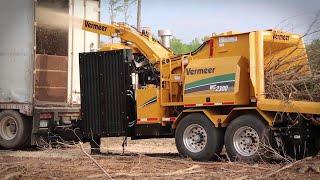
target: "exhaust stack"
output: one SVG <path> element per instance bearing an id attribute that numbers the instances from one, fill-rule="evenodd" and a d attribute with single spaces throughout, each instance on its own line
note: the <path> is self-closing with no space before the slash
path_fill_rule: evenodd
<path id="1" fill-rule="evenodd" d="M 166 47 L 166 48 L 170 48 L 170 37 L 172 36 L 172 32 L 171 31 L 167 29 L 162 29 L 164 30 L 158 30 L 158 35 L 161 39 L 161 41 L 162 45 Z"/>

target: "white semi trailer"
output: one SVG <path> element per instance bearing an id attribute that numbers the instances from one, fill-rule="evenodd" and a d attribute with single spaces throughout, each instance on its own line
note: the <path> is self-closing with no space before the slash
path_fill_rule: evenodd
<path id="1" fill-rule="evenodd" d="M 93 48 L 97 49 L 99 41 L 99 36 L 89 32 L 84 32 L 73 23 L 75 18 L 80 19 L 84 18 L 99 21 L 100 19 L 100 0 L 1 0 L 0 5 L 0 148 L 15 149 L 30 145 L 35 145 L 40 137 L 50 138 L 50 132 L 70 126 L 79 119 L 80 105 L 80 94 L 78 53 L 88 51 Z M 55 27 L 55 21 L 64 21 L 67 28 Z M 53 22 L 53 26 L 47 26 L 38 20 L 48 17 L 47 23 Z"/>

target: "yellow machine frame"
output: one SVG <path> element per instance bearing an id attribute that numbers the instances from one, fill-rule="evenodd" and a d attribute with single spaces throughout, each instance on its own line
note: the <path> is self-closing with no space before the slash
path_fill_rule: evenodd
<path id="1" fill-rule="evenodd" d="M 148 59 L 150 63 L 155 65 L 160 71 L 160 87 L 148 86 L 137 90 L 137 118 L 142 123 L 160 123 L 166 126 L 165 118 L 171 118 L 172 111 L 171 107 L 176 107 L 178 106 L 186 108 L 179 116 L 172 118 L 175 127 L 181 118 L 186 114 L 193 112 L 202 112 L 217 126 L 225 127 L 235 114 L 248 111 L 254 111 L 260 114 L 271 126 L 274 117 L 271 112 L 297 112 L 307 114 L 320 114 L 320 102 L 294 101 L 285 101 L 277 99 L 266 99 L 264 78 L 265 64 L 269 57 L 265 54 L 267 48 L 270 48 L 270 43 L 277 44 L 281 47 L 277 55 L 282 55 L 295 46 L 303 47 L 299 50 L 305 52 L 303 41 L 300 35 L 276 31 L 277 30 L 256 31 L 244 33 L 237 33 L 229 32 L 214 36 L 204 43 L 198 51 L 183 55 L 175 55 L 168 49 L 163 46 L 148 33 L 141 33 L 125 24 L 111 24 L 111 25 L 85 20 L 83 23 L 83 30 L 108 36 L 117 37 L 121 38 L 121 43 L 102 47 L 101 50 L 124 49 L 132 49 L 136 53 L 141 53 Z M 212 111 L 213 107 L 231 107 L 229 112 L 223 114 Z M 307 61 L 308 61 L 306 56 L 296 63 L 306 63 L 305 72 L 310 71 Z M 225 83 L 222 86 L 215 85 Z"/>

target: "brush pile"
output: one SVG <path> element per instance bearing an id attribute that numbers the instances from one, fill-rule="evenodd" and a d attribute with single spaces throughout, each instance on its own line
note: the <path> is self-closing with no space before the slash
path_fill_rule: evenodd
<path id="1" fill-rule="evenodd" d="M 300 76 L 296 79 L 290 80 L 289 75 L 285 73 L 284 75 L 280 76 L 276 76 L 272 77 L 272 75 L 266 76 L 265 80 L 266 86 L 266 94 L 268 98 L 285 100 L 310 101 L 319 102 L 320 100 L 320 73 L 318 72 L 308 76 L 302 77 L 304 76 Z"/>
<path id="2" fill-rule="evenodd" d="M 265 90 L 267 98 L 274 99 L 288 100 L 305 101 L 320 102 L 320 72 L 318 68 L 314 68 L 315 66 L 320 64 L 319 57 L 319 50 L 309 49 L 307 52 L 309 61 L 300 61 L 303 63 L 296 63 L 303 58 L 307 58 L 306 53 L 299 55 L 299 57 L 295 56 L 290 56 L 283 58 L 273 59 L 272 63 L 267 64 L 265 71 Z"/>

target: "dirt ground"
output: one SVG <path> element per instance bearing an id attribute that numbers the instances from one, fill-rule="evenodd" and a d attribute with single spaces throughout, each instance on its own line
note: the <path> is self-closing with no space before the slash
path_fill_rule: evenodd
<path id="1" fill-rule="evenodd" d="M 108 173 L 114 179 L 235 179 L 239 180 L 244 179 L 320 179 L 320 156 L 306 159 L 289 164 L 280 163 L 276 164 L 262 162 L 255 164 L 248 164 L 237 162 L 229 162 L 227 158 L 223 158 L 218 161 L 206 162 L 207 163 L 193 161 L 187 158 L 183 158 L 178 155 L 173 139 L 159 139 L 128 141 L 128 147 L 124 148 L 126 153 L 122 154 L 122 138 L 108 138 L 102 140 L 102 155 L 96 155 L 92 156 Z M 4 150 L 0 151 L 0 179 L 107 179 L 100 169 L 83 153 L 79 145 L 67 148 L 47 149 L 37 150 L 33 149 L 22 151 L 8 151 Z M 89 144 L 84 144 L 85 151 L 89 152 Z"/>

